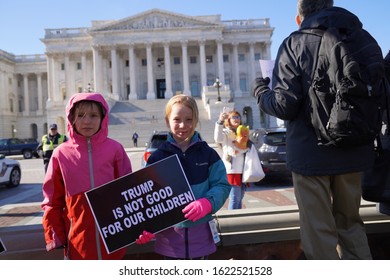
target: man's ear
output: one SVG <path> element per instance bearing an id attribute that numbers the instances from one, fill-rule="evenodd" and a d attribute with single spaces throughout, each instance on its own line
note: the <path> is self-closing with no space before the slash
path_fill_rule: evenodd
<path id="1" fill-rule="evenodd" d="M 296 14 L 296 22 L 299 27 L 301 24 L 301 19 L 298 14 L 297 16 Z"/>

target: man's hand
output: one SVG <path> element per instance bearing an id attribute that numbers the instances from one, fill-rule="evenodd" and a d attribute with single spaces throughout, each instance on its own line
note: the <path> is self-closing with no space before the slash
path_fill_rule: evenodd
<path id="1" fill-rule="evenodd" d="M 254 80 L 252 87 L 252 93 L 254 97 L 258 97 L 262 95 L 265 92 L 271 89 L 269 87 L 270 79 L 267 77 L 263 78 L 259 77 Z"/>

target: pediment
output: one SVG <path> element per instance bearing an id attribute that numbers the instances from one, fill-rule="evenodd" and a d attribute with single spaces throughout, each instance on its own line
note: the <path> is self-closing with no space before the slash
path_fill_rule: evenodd
<path id="1" fill-rule="evenodd" d="M 106 31 L 129 30 L 137 30 L 142 31 L 146 30 L 167 29 L 189 28 L 204 27 L 206 26 L 211 27 L 216 27 L 221 25 L 218 21 L 206 20 L 212 17 L 194 17 L 161 10 L 159 9 L 153 9 L 121 20 L 115 21 L 111 21 L 107 24 L 99 24 L 94 28 L 91 29 L 91 31 Z"/>

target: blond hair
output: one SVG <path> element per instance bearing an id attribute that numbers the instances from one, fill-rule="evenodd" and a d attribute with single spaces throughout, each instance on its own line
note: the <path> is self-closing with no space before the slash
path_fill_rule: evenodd
<path id="1" fill-rule="evenodd" d="M 178 104 L 182 104 L 192 110 L 192 120 L 193 130 L 191 134 L 194 132 L 197 125 L 199 121 L 199 113 L 197 104 L 194 98 L 183 94 L 178 94 L 180 95 L 176 95 L 171 98 L 170 99 L 166 105 L 165 110 L 165 119 L 168 125 L 170 114 L 171 114 L 173 105 Z"/>

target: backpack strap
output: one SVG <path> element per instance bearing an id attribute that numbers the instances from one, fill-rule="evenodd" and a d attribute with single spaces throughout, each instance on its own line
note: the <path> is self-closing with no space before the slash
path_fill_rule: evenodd
<path id="1" fill-rule="evenodd" d="M 311 105 L 307 108 L 317 108 L 321 107 L 325 108 L 325 106 L 317 96 L 314 92 L 314 88 L 316 84 L 315 81 L 318 77 L 318 68 L 320 61 L 320 57 L 323 41 L 322 41 L 324 33 L 326 32 L 326 29 L 312 28 L 305 29 L 301 29 L 295 32 L 298 34 L 306 34 L 320 37 L 321 40 L 318 46 L 317 53 L 317 58 L 314 65 L 312 73 L 310 86 L 308 92 L 308 98 Z M 316 124 L 319 126 L 314 126 L 309 122 L 311 126 L 313 126 L 314 131 L 316 135 L 317 141 L 318 143 L 322 143 L 322 139 L 320 129 L 317 127 L 321 127 L 321 123 Z M 319 115 L 318 110 L 312 110 L 308 112 L 308 116 L 310 120 L 313 114 L 315 114 L 315 119 L 321 119 Z"/>

